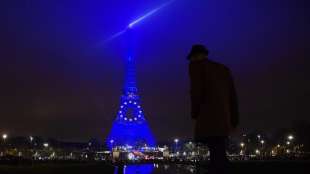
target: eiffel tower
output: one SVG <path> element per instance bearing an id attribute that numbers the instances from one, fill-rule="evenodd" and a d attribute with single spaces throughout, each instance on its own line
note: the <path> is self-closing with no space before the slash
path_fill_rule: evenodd
<path id="1" fill-rule="evenodd" d="M 129 24 L 126 29 L 119 32 L 113 35 L 105 41 L 105 43 L 114 39 L 124 34 L 127 36 L 126 38 L 128 42 L 128 49 L 129 47 L 128 55 L 126 58 L 126 70 L 125 81 L 123 91 L 121 98 L 121 104 L 109 135 L 107 138 L 107 145 L 112 149 L 113 147 L 126 146 L 138 147 L 147 145 L 149 147 L 155 147 L 156 143 L 145 117 L 140 102 L 140 98 L 138 94 L 136 79 L 136 73 L 135 60 L 133 54 L 132 31 L 133 27 L 140 23 L 151 16 L 155 15 L 159 11 L 165 7 L 173 3 L 176 0 L 168 0 L 167 2 L 150 11 L 144 15 L 138 18 Z"/>
<path id="2" fill-rule="evenodd" d="M 132 29 L 128 28 L 125 32 L 128 40 L 129 51 L 128 52 L 128 56 L 125 61 L 126 61 L 125 81 L 123 91 L 121 98 L 120 105 L 115 121 L 113 123 L 112 128 L 109 135 L 107 139 L 107 144 L 110 149 L 114 147 L 126 146 L 139 147 L 147 145 L 149 147 L 155 147 L 156 143 L 152 133 L 150 129 L 141 106 L 140 99 L 138 92 L 136 78 L 136 71 L 135 60 L 133 56 L 132 50 Z"/>

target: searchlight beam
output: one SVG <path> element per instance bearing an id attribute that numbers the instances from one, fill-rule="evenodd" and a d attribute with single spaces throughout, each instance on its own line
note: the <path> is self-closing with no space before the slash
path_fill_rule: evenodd
<path id="1" fill-rule="evenodd" d="M 128 29 L 131 29 L 138 24 L 149 17 L 153 15 L 165 7 L 169 5 L 175 1 L 176 0 L 171 0 L 154 9 L 150 11 L 144 15 L 138 18 L 129 24 L 127 26 L 125 29 L 112 35 L 112 36 L 105 40 L 104 43 L 108 42 L 120 36 L 125 33 Z"/>

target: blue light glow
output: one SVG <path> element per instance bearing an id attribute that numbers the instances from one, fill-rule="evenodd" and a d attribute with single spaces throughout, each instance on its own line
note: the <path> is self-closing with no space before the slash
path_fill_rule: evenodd
<path id="1" fill-rule="evenodd" d="M 146 164 L 144 165 L 129 165 L 125 167 L 124 168 L 124 174 L 138 174 L 136 173 L 145 174 L 150 174 L 152 173 L 154 169 L 154 165 L 150 164 Z"/>
<path id="2" fill-rule="evenodd" d="M 128 41 L 129 46 L 128 55 L 126 60 L 126 68 L 125 81 L 123 91 L 121 98 L 121 104 L 120 109 L 118 112 L 117 117 L 112 126 L 111 131 L 107 139 L 107 144 L 111 150 L 112 149 L 112 145 L 109 140 L 114 140 L 113 147 L 117 146 L 121 146 L 128 145 L 137 148 L 142 145 L 145 144 L 150 147 L 155 147 L 156 143 L 150 128 L 141 110 L 140 99 L 137 88 L 136 77 L 136 73 L 135 60 L 133 54 L 132 45 L 132 40 L 131 29 L 128 29 L 126 34 Z M 139 119 L 135 118 L 138 117 Z"/>
<path id="3" fill-rule="evenodd" d="M 157 12 L 164 8 L 165 7 L 169 5 L 176 0 L 171 0 L 154 9 L 150 11 L 144 15 L 130 23 L 125 29 L 121 31 L 114 34 L 103 42 L 104 43 L 108 42 L 122 35 L 128 31 L 128 29 L 131 29 L 132 28 L 139 23 L 149 17 L 153 15 Z M 130 60 L 132 59 L 130 55 L 128 58 Z"/>
<path id="4" fill-rule="evenodd" d="M 129 28 L 135 27 L 133 26 L 135 25 L 147 18 L 151 16 L 163 8 L 170 4 L 174 1 L 176 0 L 172 0 L 170 1 L 166 2 L 168 3 L 163 4 L 157 8 L 154 9 L 150 11 L 143 16 L 142 16 L 139 18 L 135 20 L 128 25 L 128 29 Z"/>
<path id="5" fill-rule="evenodd" d="M 138 93 L 136 82 L 136 74 L 135 61 L 133 53 L 132 44 L 132 28 L 139 23 L 151 16 L 176 0 L 171 0 L 150 11 L 144 15 L 130 23 L 125 30 L 119 32 L 112 36 L 109 40 L 117 37 L 125 33 L 127 37 L 126 38 L 128 41 L 128 48 L 129 48 L 127 57 L 126 62 L 127 63 L 126 70 L 125 82 L 124 87 L 123 94 L 121 98 L 121 103 L 124 104 L 120 106 L 119 114 L 116 120 L 113 124 L 110 134 L 107 139 L 107 142 L 109 142 L 113 139 L 114 145 L 119 146 L 129 145 L 135 147 L 145 144 L 150 147 L 155 147 L 156 143 L 154 138 L 148 125 L 141 109 L 140 103 L 140 99 Z M 111 150 L 113 144 L 107 143 Z"/>
<path id="6" fill-rule="evenodd" d="M 127 30 L 123 30 L 109 37 L 108 39 L 104 40 L 103 44 L 104 43 L 105 43 L 110 41 L 125 33 L 126 31 Z"/>

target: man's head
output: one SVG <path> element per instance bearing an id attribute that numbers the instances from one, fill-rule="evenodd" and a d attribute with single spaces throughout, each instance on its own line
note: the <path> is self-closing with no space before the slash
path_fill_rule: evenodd
<path id="1" fill-rule="evenodd" d="M 207 59 L 209 52 L 207 48 L 203 45 L 197 44 L 198 45 L 193 45 L 191 50 L 188 56 L 187 57 L 188 60 L 193 61 L 198 61 L 202 60 Z"/>

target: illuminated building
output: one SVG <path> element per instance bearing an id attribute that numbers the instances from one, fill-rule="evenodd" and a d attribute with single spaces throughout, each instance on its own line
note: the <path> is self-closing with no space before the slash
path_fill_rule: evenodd
<path id="1" fill-rule="evenodd" d="M 125 64 L 126 62 L 126 70 L 125 81 L 120 107 L 118 111 L 116 119 L 113 124 L 111 131 L 107 139 L 107 144 L 111 149 L 114 147 L 134 147 L 134 148 L 143 146 L 153 147 L 156 145 L 155 140 L 152 134 L 145 117 L 140 102 L 140 98 L 138 92 L 136 81 L 136 75 L 135 58 L 133 54 L 133 42 L 132 33 L 135 26 L 156 13 L 165 7 L 175 1 L 171 0 L 152 10 L 128 24 L 124 30 L 113 35 L 105 41 L 110 41 L 115 38 L 124 35 L 127 42 L 128 50 L 128 55 L 126 55 Z"/>
<path id="2" fill-rule="evenodd" d="M 135 61 L 132 50 L 131 41 L 132 40 L 131 35 L 132 29 L 128 28 L 126 32 L 126 39 L 128 39 L 129 49 L 128 54 L 126 60 L 126 68 L 125 81 L 123 91 L 121 98 L 121 102 L 119 110 L 118 110 L 116 119 L 113 124 L 111 131 L 107 139 L 107 144 L 111 149 L 116 146 L 129 146 L 136 147 L 146 145 L 150 147 L 154 147 L 156 145 L 155 140 L 152 134 L 144 114 L 143 110 L 141 106 L 140 99 L 138 92 L 136 80 L 136 72 Z"/>

